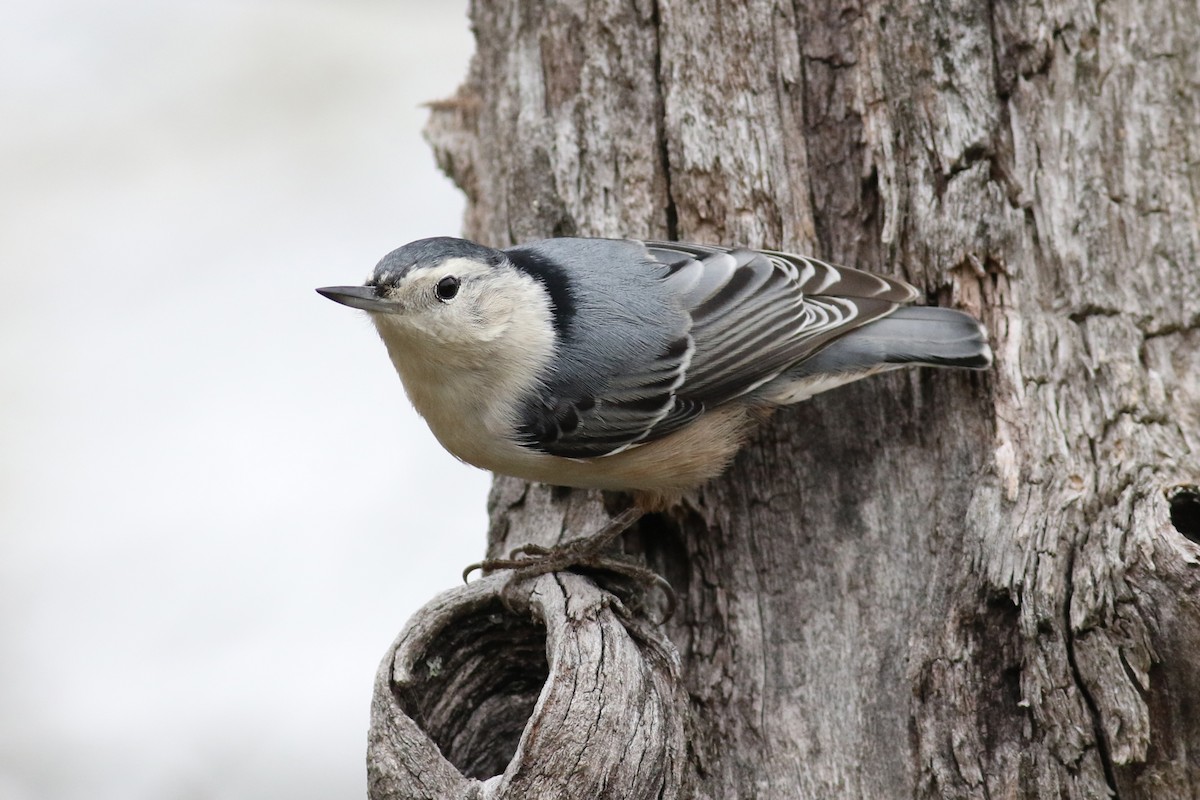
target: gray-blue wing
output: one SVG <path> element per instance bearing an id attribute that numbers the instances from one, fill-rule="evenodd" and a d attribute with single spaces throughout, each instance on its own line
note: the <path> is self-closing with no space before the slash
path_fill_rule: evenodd
<path id="1" fill-rule="evenodd" d="M 720 248 L 686 244 L 648 242 L 648 250 L 656 259 L 673 265 L 667 280 L 692 319 L 693 356 L 676 395 L 711 407 L 749 393 L 815 353 L 841 335 L 881 317 L 919 297 L 915 289 L 906 283 L 858 270 L 834 266 L 813 258 L 780 252 Z"/>
<path id="2" fill-rule="evenodd" d="M 885 315 L 918 296 L 912 286 L 893 280 L 792 254 L 676 243 L 646 242 L 649 266 L 658 268 L 667 301 L 683 312 L 683 324 L 666 346 L 639 364 L 628 363 L 583 391 L 578 380 L 553 387 L 527 407 L 521 429 L 527 445 L 547 453 L 574 458 L 604 456 L 665 436 L 690 422 L 706 410 L 753 391 L 846 332 Z"/>
<path id="3" fill-rule="evenodd" d="M 526 406 L 519 432 L 527 446 L 557 456 L 581 458 L 609 455 L 676 430 L 703 412 L 703 405 L 676 396 L 677 389 L 682 384 L 693 347 L 690 336 L 685 333 L 640 367 L 616 374 L 587 391 L 575 381 L 567 383 L 557 390 L 553 387 Z"/>

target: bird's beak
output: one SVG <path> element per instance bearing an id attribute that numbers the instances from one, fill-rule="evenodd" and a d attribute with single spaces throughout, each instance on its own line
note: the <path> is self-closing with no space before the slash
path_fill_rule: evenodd
<path id="1" fill-rule="evenodd" d="M 315 289 L 318 293 L 327 298 L 336 302 L 350 307 L 373 312 L 388 313 L 397 313 L 402 310 L 399 303 L 378 297 L 373 287 L 361 286 L 336 286 Z"/>

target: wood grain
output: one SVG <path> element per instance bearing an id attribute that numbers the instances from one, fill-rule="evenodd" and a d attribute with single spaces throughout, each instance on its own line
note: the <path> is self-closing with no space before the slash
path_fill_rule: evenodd
<path id="1" fill-rule="evenodd" d="M 969 309 L 987 321 L 998 359 L 984 376 L 924 371 L 877 377 L 778 413 L 740 454 L 730 472 L 668 514 L 648 517 L 626 544 L 676 585 L 682 608 L 665 629 L 680 658 L 679 687 L 687 696 L 687 758 L 671 790 L 682 797 L 1181 798 L 1200 796 L 1200 550 L 1171 523 L 1167 492 L 1200 481 L 1200 8 L 1184 0 L 868 2 L 744 0 L 500 0 L 472 5 L 478 52 L 458 97 L 435 106 L 427 132 L 440 163 L 468 194 L 467 235 L 493 245 L 558 234 L 651 236 L 788 248 L 911 280 L 935 303 Z M 499 480 L 493 495 L 490 552 L 583 534 L 604 518 L 603 498 Z M 398 739 L 392 751 L 373 750 L 372 763 L 425 755 Z M 609 784 L 598 793 L 562 797 L 634 797 Z"/>

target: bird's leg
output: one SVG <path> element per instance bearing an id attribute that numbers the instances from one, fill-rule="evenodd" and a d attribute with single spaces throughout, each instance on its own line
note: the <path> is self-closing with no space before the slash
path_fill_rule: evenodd
<path id="1" fill-rule="evenodd" d="M 649 569 L 620 559 L 604 552 L 617 538 L 641 518 L 645 512 L 635 506 L 623 511 L 594 533 L 551 547 L 529 544 L 514 549 L 507 558 L 486 559 L 468 566 L 463 573 L 464 582 L 473 571 L 513 570 L 511 582 L 515 583 L 552 572 L 566 571 L 575 568 L 583 572 L 591 571 L 612 573 L 646 586 L 654 586 L 663 591 L 668 601 L 668 618 L 674 610 L 676 603 L 675 595 L 669 584 L 661 576 Z"/>
<path id="2" fill-rule="evenodd" d="M 529 544 L 514 549 L 507 558 L 486 559 L 468 566 L 463 573 L 464 582 L 474 570 L 492 571 L 503 569 L 519 570 L 523 579 L 551 572 L 564 570 L 572 566 L 583 565 L 588 560 L 597 556 L 617 538 L 641 518 L 643 512 L 634 506 L 619 514 L 598 530 L 590 535 L 573 539 L 554 547 Z"/>

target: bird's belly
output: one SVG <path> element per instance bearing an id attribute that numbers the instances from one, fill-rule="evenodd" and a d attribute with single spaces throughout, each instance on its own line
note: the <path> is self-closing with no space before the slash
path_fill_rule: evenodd
<path id="1" fill-rule="evenodd" d="M 731 406 L 707 413 L 688 426 L 665 437 L 612 455 L 582 459 L 558 457 L 503 440 L 443 435 L 431 424 L 442 445 L 458 458 L 477 467 L 531 481 L 554 485 L 675 495 L 704 483 L 720 474 L 736 454 L 752 421 L 752 416 L 744 406 Z"/>
<path id="2" fill-rule="evenodd" d="M 484 365 L 487 374 L 434 367 L 438 362 L 433 354 L 414 353 L 412 343 L 384 339 L 412 403 L 445 449 L 462 461 L 496 473 L 551 485 L 670 494 L 678 494 L 719 475 L 733 458 L 753 417 L 748 407 L 734 403 L 705 413 L 692 423 L 667 436 L 611 455 L 584 459 L 557 457 L 516 443 L 514 410 L 532 388 L 501 360 Z"/>

